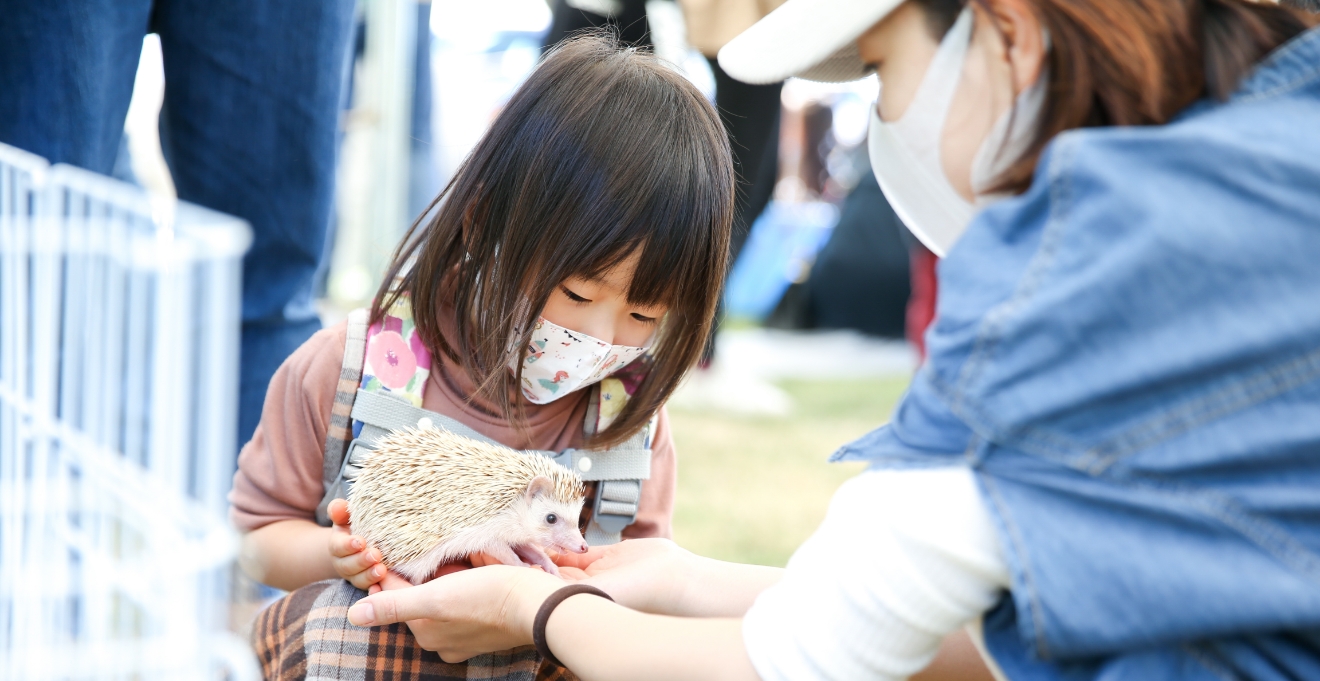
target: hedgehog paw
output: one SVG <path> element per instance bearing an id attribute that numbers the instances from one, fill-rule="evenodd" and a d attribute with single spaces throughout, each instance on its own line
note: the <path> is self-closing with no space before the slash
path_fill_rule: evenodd
<path id="1" fill-rule="evenodd" d="M 524 563 L 530 566 L 538 566 L 551 575 L 560 576 L 557 567 L 550 559 L 544 550 L 533 544 L 525 544 L 512 547 L 513 550 Z"/>
<path id="2" fill-rule="evenodd" d="M 527 564 L 517 552 L 515 547 L 505 545 L 486 547 L 483 552 L 505 565 L 516 566 L 526 566 Z"/>

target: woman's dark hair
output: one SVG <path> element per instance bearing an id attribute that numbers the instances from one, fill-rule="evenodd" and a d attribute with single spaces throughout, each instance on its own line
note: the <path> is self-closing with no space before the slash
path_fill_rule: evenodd
<path id="1" fill-rule="evenodd" d="M 1316 24 L 1317 18 L 1300 10 L 1265 2 L 1245 0 L 1031 0 L 1034 10 L 1051 37 L 1052 48 L 1046 58 L 1048 94 L 1035 140 L 1020 159 L 997 180 L 995 191 L 1023 192 L 1030 186 L 1040 154 L 1056 134 L 1076 128 L 1121 125 L 1154 125 L 1167 123 L 1192 103 L 1205 97 L 1226 100 L 1250 71 L 1268 53 Z M 925 9 L 932 34 L 943 37 L 969 0 L 913 0 Z M 970 0 L 987 7 L 987 0 Z"/>
<path id="2" fill-rule="evenodd" d="M 592 446 L 616 445 L 644 427 L 699 358 L 710 330 L 727 265 L 734 190 L 733 168 L 726 133 L 714 108 L 683 76 L 645 51 L 621 47 L 614 36 L 596 34 L 571 39 L 550 52 L 510 100 L 427 212 L 433 218 L 413 224 L 397 251 L 372 307 L 372 322 L 378 321 L 397 297 L 407 291 L 422 341 L 464 367 L 478 387 L 478 393 L 501 405 L 513 425 L 523 424 L 522 401 L 513 399 L 519 379 L 506 369 L 510 354 L 527 346 L 535 322 L 555 288 L 570 277 L 594 278 L 638 253 L 639 257 L 627 297 L 635 305 L 668 305 L 651 352 L 654 359 L 648 374 L 611 426 L 591 439 Z M 445 306 L 454 307 L 454 326 L 442 333 L 439 316 Z"/>

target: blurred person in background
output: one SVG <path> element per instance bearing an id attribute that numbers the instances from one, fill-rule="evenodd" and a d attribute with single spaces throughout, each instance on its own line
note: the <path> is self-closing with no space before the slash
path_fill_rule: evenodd
<path id="1" fill-rule="evenodd" d="M 827 241 L 816 255 L 804 281 L 792 283 L 764 322 L 765 327 L 794 330 L 807 329 L 851 329 L 873 337 L 904 338 L 907 331 L 907 312 L 911 298 L 909 255 L 911 236 L 885 199 L 868 165 L 839 206 L 839 217 Z"/>
<path id="2" fill-rule="evenodd" d="M 337 133 L 355 0 L 320 0 L 306 3 L 242 0 L 218 3 L 201 0 L 0 0 L 0 141 L 60 162 L 110 175 L 119 151 L 145 34 L 160 35 L 166 84 L 160 126 L 162 148 L 179 198 L 245 219 L 253 228 L 254 242 L 244 261 L 239 422 L 239 443 L 246 442 L 257 425 L 269 380 L 283 360 L 321 327 L 313 306 L 313 278 L 323 254 L 332 205 Z"/>
<path id="3" fill-rule="evenodd" d="M 758 83 L 792 76 L 849 81 L 875 70 L 883 86 L 871 122 L 869 156 L 892 207 L 941 260 L 939 312 L 927 335 L 929 357 L 887 425 L 844 447 L 835 458 L 870 462 L 871 468 L 838 490 L 825 521 L 782 570 L 704 559 L 662 540 L 636 540 L 562 559 L 563 572 L 609 594 L 614 603 L 537 571 L 496 565 L 449 575 L 417 587 L 397 583 L 355 604 L 348 617 L 364 627 L 406 620 L 421 643 L 449 660 L 532 642 L 584 679 L 901 679 L 927 666 L 944 637 L 968 624 L 996 676 L 1014 680 L 1320 679 L 1320 227 L 1320 16 L 1280 4 L 1225 0 L 791 0 L 720 51 L 728 73 Z"/>

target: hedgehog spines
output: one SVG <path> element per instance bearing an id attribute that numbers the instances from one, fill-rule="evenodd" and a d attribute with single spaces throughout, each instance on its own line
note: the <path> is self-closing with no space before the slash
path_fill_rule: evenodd
<path id="1" fill-rule="evenodd" d="M 376 449 L 368 454 L 348 496 L 353 532 L 367 538 L 381 551 L 387 565 L 397 565 L 417 558 L 463 531 L 481 525 L 516 501 L 536 476 L 549 478 L 553 495 L 563 502 L 579 502 L 586 492 L 579 476 L 546 457 L 526 453 L 464 437 L 441 429 L 410 429 L 395 432 L 377 442 Z"/>

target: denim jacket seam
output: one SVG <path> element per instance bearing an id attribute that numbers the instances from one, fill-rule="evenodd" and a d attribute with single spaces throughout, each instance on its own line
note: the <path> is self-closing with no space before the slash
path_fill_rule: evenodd
<path id="1" fill-rule="evenodd" d="M 1184 644 L 1179 647 L 1188 657 L 1212 674 L 1223 681 L 1241 681 L 1240 677 L 1191 644 Z"/>
<path id="2" fill-rule="evenodd" d="M 968 439 L 968 443 L 962 455 L 963 460 L 966 465 L 973 468 L 978 464 L 977 453 L 981 443 L 981 439 L 974 431 Z"/>
<path id="3" fill-rule="evenodd" d="M 1028 454 L 1048 459 L 1076 469 L 1077 452 L 1084 450 L 1084 446 L 1063 434 L 1037 426 L 1024 426 L 1016 432 L 1002 432 L 992 425 L 992 420 L 984 416 L 979 409 L 965 402 L 960 405 L 956 404 L 954 395 L 955 391 L 932 372 L 929 379 L 933 390 L 946 402 L 950 411 L 972 429 L 975 434 L 983 440 L 1019 449 Z"/>
<path id="4" fill-rule="evenodd" d="M 967 362 L 960 372 L 956 400 L 949 405 L 956 409 L 966 402 L 962 397 L 979 377 L 1002 338 L 1003 327 L 1034 294 L 1048 270 L 1052 267 L 1071 206 L 1072 194 L 1072 176 L 1070 172 L 1076 145 L 1072 136 L 1064 136 L 1057 139 L 1048 170 L 1051 202 L 1050 213 L 1041 242 L 1012 294 L 1007 300 L 991 309 L 982 322 L 978 337 Z"/>
<path id="5" fill-rule="evenodd" d="M 946 401 L 951 412 L 990 431 L 997 431 L 991 419 L 984 418 L 965 398 L 971 385 L 983 371 L 1002 338 L 1002 326 L 1017 313 L 1034 294 L 1055 262 L 1071 206 L 1072 194 L 1072 176 L 1070 172 L 1077 144 L 1070 135 L 1057 139 L 1046 173 L 1049 178 L 1051 201 L 1050 213 L 1041 243 L 1012 295 L 987 313 L 969 358 L 958 374 L 957 387 L 947 385 L 932 372 L 931 382 Z M 1066 452 L 1081 449 L 1068 439 L 1044 429 L 1026 428 L 1019 435 L 1027 441 L 1021 443 L 1049 458 L 1066 462 L 1071 458 Z M 1007 434 L 996 433 L 992 440 L 1004 438 Z"/>
<path id="6" fill-rule="evenodd" d="M 1233 97 L 1229 101 L 1238 102 L 1250 102 L 1275 97 L 1305 86 L 1320 79 L 1320 62 L 1311 64 L 1293 77 L 1265 90 L 1251 91 L 1249 83 L 1244 94 Z M 1292 58 L 1295 52 L 1310 48 L 1312 42 L 1320 42 L 1320 34 L 1312 35 L 1313 28 L 1298 36 L 1297 41 L 1285 45 L 1256 66 L 1255 74 L 1259 74 L 1263 71 L 1273 68 L 1283 68 L 1283 62 Z"/>
<path id="7" fill-rule="evenodd" d="M 1320 378 L 1320 348 L 1255 371 L 1215 390 L 1198 395 L 1089 449 L 1077 462 L 1077 466 L 1091 475 L 1100 475 L 1124 458 L 1168 440 L 1190 432 L 1201 426 L 1287 393 Z"/>
<path id="8" fill-rule="evenodd" d="M 1290 533 L 1267 518 L 1254 514 L 1243 508 L 1230 496 L 1208 489 L 1186 485 L 1174 480 L 1158 476 L 1142 476 L 1127 478 L 1110 478 L 1113 483 L 1130 488 L 1158 489 L 1175 495 L 1217 520 L 1305 578 L 1320 584 L 1320 557 L 1308 549 Z"/>
<path id="9" fill-rule="evenodd" d="M 1032 631 L 1037 655 L 1042 659 L 1050 659 L 1049 646 L 1043 626 L 1044 615 L 1035 581 L 1030 568 L 1028 554 L 1024 551 L 1025 542 L 1008 512 L 1008 507 L 1000 496 L 992 477 L 985 473 L 977 476 L 987 493 L 989 503 L 993 505 L 1013 547 L 1013 553 L 1017 558 L 1017 562 L 1009 561 L 1010 569 L 1020 572 L 1022 583 L 1027 592 L 1028 612 L 1019 612 L 1019 616 L 1026 620 L 1026 624 Z"/>

